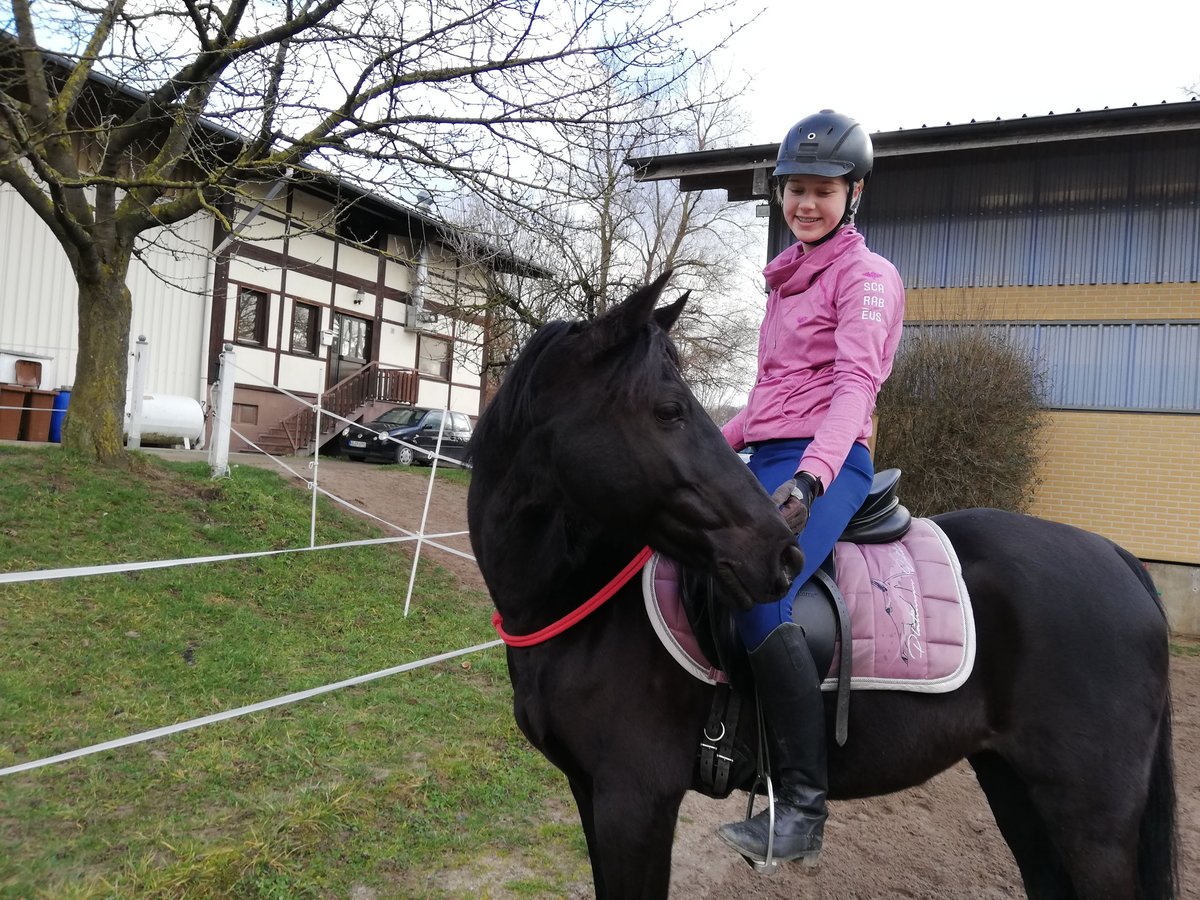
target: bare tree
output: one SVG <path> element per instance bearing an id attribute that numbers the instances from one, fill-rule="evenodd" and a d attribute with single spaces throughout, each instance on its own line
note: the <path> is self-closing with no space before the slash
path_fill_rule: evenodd
<path id="1" fill-rule="evenodd" d="M 458 252 L 504 247 L 544 268 L 535 278 L 490 266 L 478 267 L 489 275 L 470 301 L 460 297 L 460 308 L 487 320 L 490 357 L 485 363 L 490 382 L 496 381 L 526 338 L 542 323 L 554 318 L 589 319 L 603 313 L 609 304 L 668 269 L 675 271 L 674 288 L 692 290 L 693 298 L 674 332 L 686 378 L 716 405 L 753 355 L 758 309 L 744 299 L 760 290 L 744 272 L 762 235 L 747 227 L 748 209 L 707 194 L 682 192 L 667 182 L 636 184 L 626 160 L 639 155 L 714 148 L 737 141 L 745 126 L 734 99 L 738 87 L 700 64 L 664 95 L 636 103 L 597 127 L 558 122 L 542 134 L 544 153 L 535 180 L 541 187 L 507 192 L 504 202 L 473 203 L 455 213 L 465 232 Z"/>
<path id="2" fill-rule="evenodd" d="M 472 0 L 448 5 L 437 0 L 213 0 L 98 0 L 93 5 L 66 0 L 14 0 L 0 40 L 0 180 L 12 186 L 48 226 L 66 253 L 79 288 L 79 359 L 65 445 L 97 459 L 120 458 L 131 305 L 126 278 L 131 257 L 148 234 L 205 211 L 222 221 L 239 186 L 306 166 L 414 195 L 417 189 L 454 191 L 464 184 L 486 192 L 530 183 L 529 156 L 541 150 L 536 134 L 555 122 L 587 127 L 625 118 L 630 106 L 668 91 L 696 57 L 680 48 L 682 28 L 702 14 L 675 4 L 648 5 L 640 0 Z"/>

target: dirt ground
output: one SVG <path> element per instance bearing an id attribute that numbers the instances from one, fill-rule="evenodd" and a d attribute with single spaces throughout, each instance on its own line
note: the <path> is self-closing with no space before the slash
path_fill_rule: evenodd
<path id="1" fill-rule="evenodd" d="M 918 788 L 871 800 L 832 802 L 821 863 L 814 871 L 785 866 L 772 877 L 760 876 L 722 845 L 712 833 L 718 824 L 744 814 L 744 794 L 719 802 L 691 793 L 685 801 L 676 835 L 671 896 L 681 898 L 782 898 L 814 900 L 864 900 L 878 898 L 921 898 L 925 900 L 984 900 L 1024 896 L 1015 864 L 997 830 L 970 768 L 964 762 Z M 1200 655 L 1175 659 L 1172 670 L 1182 897 L 1200 897 Z M 428 487 L 427 470 L 415 469 L 413 475 L 392 466 L 321 460 L 318 477 L 319 485 L 352 503 L 409 530 L 417 530 Z M 465 488 L 440 482 L 431 497 L 426 533 L 465 530 Z M 480 575 L 472 562 L 429 547 L 422 552 L 453 571 L 466 583 L 483 589 Z M 239 454 L 232 464 L 271 465 L 265 458 Z M 469 553 L 466 535 L 441 541 Z M 579 885 L 577 896 L 590 896 L 590 885 Z M 306 461 L 290 461 L 291 467 L 307 471 Z"/>

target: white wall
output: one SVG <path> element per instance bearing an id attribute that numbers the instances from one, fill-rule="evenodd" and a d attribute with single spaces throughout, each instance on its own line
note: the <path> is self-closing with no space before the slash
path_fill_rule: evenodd
<path id="1" fill-rule="evenodd" d="M 145 248 L 149 267 L 134 258 L 127 281 L 132 297 L 130 351 L 140 334 L 150 341 L 150 365 L 146 384 L 147 392 L 181 395 L 204 400 L 203 363 L 208 334 L 205 295 L 209 286 L 212 219 L 205 213 L 175 227 L 172 232 L 155 234 Z M 0 187 L 0 296 L 0 349 L 12 349 L 53 357 L 53 362 L 44 365 L 54 386 L 73 384 L 78 351 L 77 287 L 68 260 L 48 228 L 8 185 Z"/>

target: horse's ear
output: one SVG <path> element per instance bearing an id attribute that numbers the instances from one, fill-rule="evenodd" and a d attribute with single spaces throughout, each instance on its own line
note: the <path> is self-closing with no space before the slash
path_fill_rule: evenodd
<path id="1" fill-rule="evenodd" d="M 679 299 L 669 306 L 655 309 L 654 318 L 663 331 L 669 332 L 679 318 L 690 295 L 690 291 L 686 291 Z"/>
<path id="2" fill-rule="evenodd" d="M 591 333 L 597 349 L 602 352 L 620 345 L 644 328 L 653 318 L 659 319 L 654 307 L 671 273 L 668 269 L 651 283 L 640 288 L 621 303 L 593 322 Z M 663 311 L 668 315 L 666 328 L 675 320 L 668 310 Z"/>
<path id="3" fill-rule="evenodd" d="M 635 291 L 618 309 L 619 316 L 628 334 L 636 331 L 649 322 L 662 291 L 673 272 L 669 269 L 660 274 L 653 282 Z"/>

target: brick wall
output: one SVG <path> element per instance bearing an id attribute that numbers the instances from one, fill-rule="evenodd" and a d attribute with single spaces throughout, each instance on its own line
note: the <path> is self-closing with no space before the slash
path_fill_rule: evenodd
<path id="1" fill-rule="evenodd" d="M 1200 319 L 1200 284 L 1083 285 L 954 289 L 926 289 L 906 291 L 906 319 L 910 321 L 927 321 L 971 319 L 1018 321 L 1155 320 Z"/>
<path id="2" fill-rule="evenodd" d="M 1030 513 L 1089 529 L 1110 538 L 1143 559 L 1200 565 L 1200 415 L 1053 411 L 1044 432 L 1046 444 L 1040 473 L 1042 480 Z"/>

